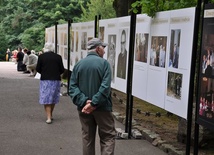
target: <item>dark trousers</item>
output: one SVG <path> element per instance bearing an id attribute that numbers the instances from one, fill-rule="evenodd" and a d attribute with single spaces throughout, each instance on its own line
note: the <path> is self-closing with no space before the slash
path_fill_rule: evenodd
<path id="1" fill-rule="evenodd" d="M 83 149 L 83 155 L 95 155 L 95 149 L 96 135 L 96 131 L 98 125 L 98 132 L 100 139 L 100 145 L 101 151 L 100 155 L 114 155 L 115 141 L 115 134 L 116 134 L 115 130 L 114 119 L 111 112 L 97 111 L 95 111 L 91 113 L 93 114 L 85 114 L 81 112 L 79 112 L 79 116 L 82 127 L 82 131 Z"/>
<path id="2" fill-rule="evenodd" d="M 22 61 L 18 61 L 17 64 L 17 71 L 24 71 L 22 67 L 23 63 Z"/>
<path id="3" fill-rule="evenodd" d="M 23 71 L 26 71 L 27 69 L 25 63 L 24 65 L 23 63 L 21 67 Z"/>

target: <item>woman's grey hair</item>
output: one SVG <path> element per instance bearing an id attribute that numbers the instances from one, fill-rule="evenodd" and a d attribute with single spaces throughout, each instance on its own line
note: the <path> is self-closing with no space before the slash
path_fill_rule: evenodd
<path id="1" fill-rule="evenodd" d="M 46 42 L 48 43 L 45 43 L 44 47 L 43 51 L 44 49 L 44 52 L 54 52 L 54 44 L 52 43 Z"/>

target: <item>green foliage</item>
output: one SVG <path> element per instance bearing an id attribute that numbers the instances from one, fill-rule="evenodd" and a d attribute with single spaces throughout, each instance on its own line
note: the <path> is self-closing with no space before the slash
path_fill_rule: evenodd
<path id="1" fill-rule="evenodd" d="M 39 17 L 39 21 L 44 22 L 44 21 L 46 22 L 46 26 L 50 26 L 56 24 L 54 23 L 60 21 L 64 20 L 65 22 L 69 20 L 69 19 L 73 19 L 75 21 L 78 17 L 79 19 L 81 12 L 82 14 L 81 6 L 85 6 L 88 0 L 82 1 L 84 0 L 62 0 L 64 1 L 59 0 L 56 0 L 52 1 L 41 1 L 40 8 L 38 12 Z"/>
<path id="2" fill-rule="evenodd" d="M 157 0 L 138 0 L 132 4 L 132 9 L 134 13 L 144 13 L 148 15 L 149 16 L 154 17 L 156 13 L 157 12 L 171 10 L 184 8 L 196 6 L 197 4 L 197 0 L 165 0 L 161 1 Z M 139 12 L 139 8 L 141 8 L 142 12 Z"/>
<path id="3" fill-rule="evenodd" d="M 45 26 L 43 24 L 39 23 L 25 30 L 19 38 L 23 44 L 23 46 L 29 49 L 32 49 L 38 51 L 42 49 L 43 48 L 44 40 L 45 33 L 44 32 Z"/>
<path id="4" fill-rule="evenodd" d="M 8 47 L 7 46 L 7 41 L 4 35 L 0 33 L 0 48 L 1 46 L 0 51 L 0 61 L 6 60 L 5 59 L 5 53 Z"/>
<path id="5" fill-rule="evenodd" d="M 86 7 L 86 5 L 89 0 L 54 0 L 50 1 L 44 0 L 0 0 L 0 25 L 1 35 L 3 35 L 6 40 L 5 45 L 12 50 L 17 49 L 18 46 L 27 47 L 30 49 L 39 50 L 43 47 L 44 43 L 44 39 L 45 27 L 49 27 L 54 25 L 57 21 L 59 24 L 66 23 L 68 19 L 76 20 L 80 18 L 82 11 L 80 6 Z"/>
<path id="6" fill-rule="evenodd" d="M 116 17 L 116 14 L 114 9 L 113 8 L 113 1 L 115 0 L 90 0 L 87 4 L 87 8 L 86 8 L 82 6 L 82 12 L 84 13 L 82 13 L 80 21 L 90 21 L 94 20 L 95 16 L 100 14 L 103 19 L 107 19 Z"/>

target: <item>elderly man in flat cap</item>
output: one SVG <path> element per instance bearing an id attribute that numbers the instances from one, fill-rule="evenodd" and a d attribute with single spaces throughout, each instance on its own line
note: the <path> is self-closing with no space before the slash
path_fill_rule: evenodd
<path id="1" fill-rule="evenodd" d="M 100 139 L 101 155 L 113 155 L 115 146 L 115 129 L 114 120 L 112 114 L 111 88 L 111 70 L 110 65 L 107 60 L 102 58 L 105 52 L 104 48 L 108 45 L 97 38 L 94 38 L 89 41 L 87 45 L 88 53 L 87 57 L 81 60 L 74 66 L 70 81 L 69 94 L 73 102 L 77 107 L 82 128 L 83 151 L 83 155 L 95 155 L 95 143 L 96 129 L 98 125 L 98 132 Z"/>

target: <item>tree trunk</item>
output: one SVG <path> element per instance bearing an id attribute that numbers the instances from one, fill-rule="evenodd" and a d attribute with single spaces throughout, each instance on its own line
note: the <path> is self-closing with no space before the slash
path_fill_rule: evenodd
<path id="1" fill-rule="evenodd" d="M 118 17 L 127 16 L 131 14 L 131 4 L 135 2 L 137 0 L 114 0 L 113 4 L 113 8 L 114 8 L 116 12 L 116 16 Z M 139 13 L 141 13 L 141 8 L 139 8 Z"/>
<path id="2" fill-rule="evenodd" d="M 129 11 L 130 7 L 131 9 L 131 4 L 136 0 L 114 0 L 113 4 L 113 8 L 114 8 L 116 12 L 116 16 L 118 17 L 127 16 L 130 14 Z"/>

